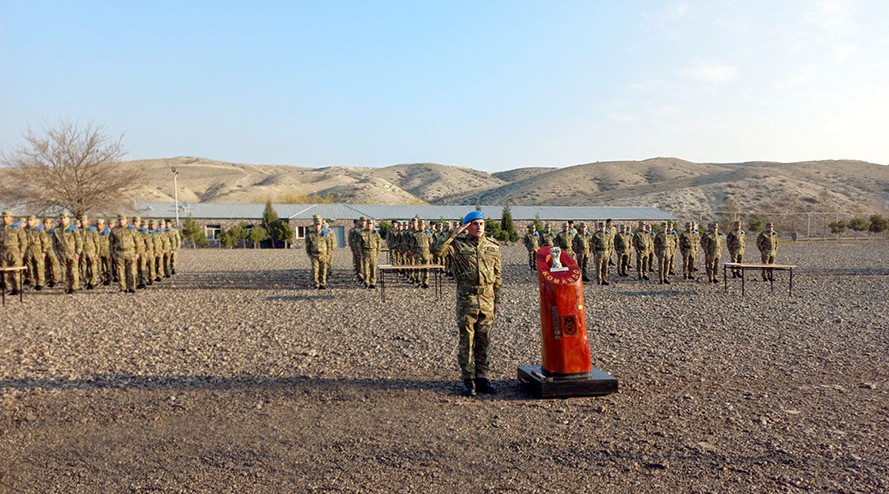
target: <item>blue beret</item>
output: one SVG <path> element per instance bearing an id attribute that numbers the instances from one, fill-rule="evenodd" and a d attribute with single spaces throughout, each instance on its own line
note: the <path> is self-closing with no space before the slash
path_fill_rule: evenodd
<path id="1" fill-rule="evenodd" d="M 463 219 L 461 224 L 465 225 L 466 224 L 476 220 L 480 219 L 484 220 L 484 216 L 483 212 L 475 210 L 465 215 Z"/>

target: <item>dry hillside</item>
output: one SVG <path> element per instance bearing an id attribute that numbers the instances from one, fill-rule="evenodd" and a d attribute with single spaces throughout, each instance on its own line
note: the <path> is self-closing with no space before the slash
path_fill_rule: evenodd
<path id="1" fill-rule="evenodd" d="M 173 201 L 172 169 L 178 169 L 179 201 L 186 202 L 258 203 L 268 200 L 275 202 L 308 202 L 312 197 L 339 202 L 373 204 L 493 204 L 654 206 L 682 215 L 692 213 L 704 215 L 724 209 L 728 198 L 733 198 L 742 211 L 836 211 L 864 213 L 889 211 L 889 166 L 849 160 L 790 163 L 755 162 L 741 163 L 695 163 L 675 158 L 656 158 L 640 161 L 597 162 L 562 168 L 521 168 L 492 174 L 463 167 L 434 164 L 400 164 L 382 168 L 352 167 L 309 168 L 281 165 L 253 165 L 221 162 L 202 158 L 179 157 L 125 162 L 120 165 L 141 171 L 146 178 L 144 185 L 132 198 L 136 201 Z"/>

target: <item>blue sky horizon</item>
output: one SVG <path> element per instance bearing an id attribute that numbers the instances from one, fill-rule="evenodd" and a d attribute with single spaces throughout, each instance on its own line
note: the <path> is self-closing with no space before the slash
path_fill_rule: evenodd
<path id="1" fill-rule="evenodd" d="M 21 133 L 28 127 L 37 131 L 62 119 L 101 125 L 110 136 L 124 135 L 126 160 L 194 156 L 233 162 L 313 167 L 344 166 L 372 167 L 429 162 L 469 167 L 490 172 L 533 166 L 560 167 L 599 161 L 640 160 L 661 156 L 716 163 L 845 159 L 889 164 L 889 147 L 884 144 L 889 114 L 889 3 L 877 0 L 693 1 L 421 1 L 237 2 L 233 1 L 149 2 L 1 0 L 0 9 L 0 150 L 11 150 L 23 144 Z"/>

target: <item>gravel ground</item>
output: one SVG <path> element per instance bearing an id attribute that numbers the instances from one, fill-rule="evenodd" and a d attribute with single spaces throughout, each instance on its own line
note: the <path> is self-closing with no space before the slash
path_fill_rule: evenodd
<path id="1" fill-rule="evenodd" d="M 720 285 L 678 280 L 670 287 L 618 278 L 610 287 L 586 286 L 588 328 L 594 364 L 620 378 L 620 392 L 606 397 L 538 400 L 527 395 L 515 379 L 516 366 L 540 362 L 538 292 L 521 247 L 504 248 L 504 301 L 494 334 L 493 375 L 502 392 L 470 399 L 458 395 L 453 283 L 446 283 L 442 301 L 430 290 L 391 285 L 384 305 L 378 291 L 359 289 L 349 278 L 350 261 L 342 250 L 334 263 L 333 290 L 308 290 L 308 263 L 301 251 L 183 251 L 177 277 L 132 296 L 107 288 L 66 297 L 57 289 L 6 302 L 0 334 L 0 492 L 569 492 L 886 492 L 889 488 L 889 358 L 889 242 L 784 244 L 778 262 L 798 264 L 793 297 L 786 295 L 787 273 L 780 273 L 774 295 L 763 282 L 749 282 L 744 298 L 735 282 L 726 295 Z"/>

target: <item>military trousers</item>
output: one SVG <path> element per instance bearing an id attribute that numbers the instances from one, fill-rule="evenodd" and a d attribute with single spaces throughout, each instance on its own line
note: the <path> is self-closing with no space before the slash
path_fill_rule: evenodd
<path id="1" fill-rule="evenodd" d="M 22 266 L 22 258 L 18 251 L 6 250 L 0 256 L 0 267 L 17 267 Z M 24 273 L 14 272 L 3 273 L 3 279 L 6 291 L 10 291 L 13 289 L 20 290 L 21 288 L 20 280 L 24 277 Z"/>
<path id="2" fill-rule="evenodd" d="M 80 278 L 90 286 L 94 286 L 98 284 L 99 265 L 97 256 L 94 254 L 89 254 L 83 253 L 80 257 L 79 262 Z"/>
<path id="3" fill-rule="evenodd" d="M 720 259 L 719 255 L 715 256 L 705 255 L 705 263 L 706 273 L 709 281 L 718 281 L 719 267 Z"/>
<path id="4" fill-rule="evenodd" d="M 761 252 L 761 260 L 763 264 L 774 264 L 776 260 L 776 252 Z M 761 274 L 763 282 L 772 279 L 773 279 L 773 269 L 763 269 Z"/>
<path id="5" fill-rule="evenodd" d="M 72 290 L 78 290 L 80 281 L 78 261 L 73 257 L 62 256 L 59 260 L 64 272 L 67 287 Z"/>
<path id="6" fill-rule="evenodd" d="M 377 276 L 377 256 L 373 255 L 372 251 L 367 250 L 362 252 L 360 259 L 361 261 L 361 268 L 360 273 L 361 277 L 367 285 L 375 285 Z"/>
<path id="7" fill-rule="evenodd" d="M 416 281 L 425 285 L 428 285 L 429 277 L 430 277 L 428 269 L 423 269 L 417 273 Z M 430 264 L 431 262 L 431 254 L 422 253 L 418 256 L 414 258 L 417 265 Z"/>
<path id="8" fill-rule="evenodd" d="M 576 261 L 580 269 L 583 276 L 587 278 L 587 274 L 589 263 L 589 254 L 585 253 L 578 253 L 576 256 Z"/>
<path id="9" fill-rule="evenodd" d="M 489 350 L 490 334 L 494 319 L 494 297 L 493 286 L 484 289 L 484 293 L 477 294 L 477 290 L 469 291 L 458 288 L 456 314 L 459 337 L 458 346 L 458 363 L 461 373 L 461 380 L 487 377 L 489 369 Z"/>
<path id="10" fill-rule="evenodd" d="M 618 272 L 620 275 L 627 276 L 631 258 L 631 253 L 628 249 L 624 251 L 617 251 L 618 263 L 617 261 Z"/>
<path id="11" fill-rule="evenodd" d="M 648 252 L 641 252 L 637 251 L 636 261 L 637 273 L 640 280 L 643 276 L 647 276 L 647 274 L 650 269 L 650 257 Z"/>
<path id="12" fill-rule="evenodd" d="M 311 258 L 312 280 L 315 288 L 327 285 L 329 266 L 329 262 L 326 256 L 322 255 L 312 255 Z"/>
<path id="13" fill-rule="evenodd" d="M 137 274 L 135 254 L 129 253 L 119 253 L 116 257 L 115 262 L 118 275 L 118 282 L 121 290 L 134 290 L 136 287 L 136 278 Z"/>
<path id="14" fill-rule="evenodd" d="M 733 251 L 729 250 L 729 262 L 735 263 L 739 263 L 739 264 L 743 262 L 743 251 Z M 732 268 L 731 270 L 733 277 L 742 276 L 742 270 L 738 268 Z"/>
<path id="15" fill-rule="evenodd" d="M 62 283 L 64 278 L 59 261 L 54 252 L 47 252 L 44 261 L 44 269 L 45 277 L 47 278 L 55 284 Z"/>
<path id="16" fill-rule="evenodd" d="M 680 252 L 682 259 L 682 273 L 684 277 L 692 276 L 693 274 L 695 263 L 695 252 L 692 250 L 681 250 Z"/>
<path id="17" fill-rule="evenodd" d="M 100 281 L 109 285 L 113 277 L 112 270 L 112 263 L 110 255 L 100 255 L 98 259 L 99 265 L 99 273 Z"/>
<path id="18" fill-rule="evenodd" d="M 531 248 L 528 252 L 529 267 L 533 270 L 536 269 L 536 251 L 532 249 Z"/>
<path id="19" fill-rule="evenodd" d="M 607 281 L 608 277 L 609 258 L 608 251 L 594 251 L 594 259 L 596 270 L 596 274 L 597 282 L 600 283 Z"/>
<path id="20" fill-rule="evenodd" d="M 146 284 L 150 281 L 149 274 L 149 270 L 148 266 L 152 258 L 143 252 L 135 262 L 136 268 L 136 282 L 137 286 L 141 286 Z"/>
<path id="21" fill-rule="evenodd" d="M 658 267 L 659 273 L 659 278 L 661 281 L 666 280 L 669 276 L 672 270 L 675 259 L 675 252 L 666 250 L 658 256 L 659 263 Z"/>
<path id="22" fill-rule="evenodd" d="M 170 275 L 175 274 L 177 265 L 178 255 L 178 249 L 173 249 L 170 254 L 170 259 L 169 263 L 170 269 Z"/>
<path id="23" fill-rule="evenodd" d="M 32 282 L 37 286 L 41 287 L 45 285 L 45 271 L 44 254 L 40 253 L 41 254 L 28 254 L 26 257 L 26 261 Z"/>

